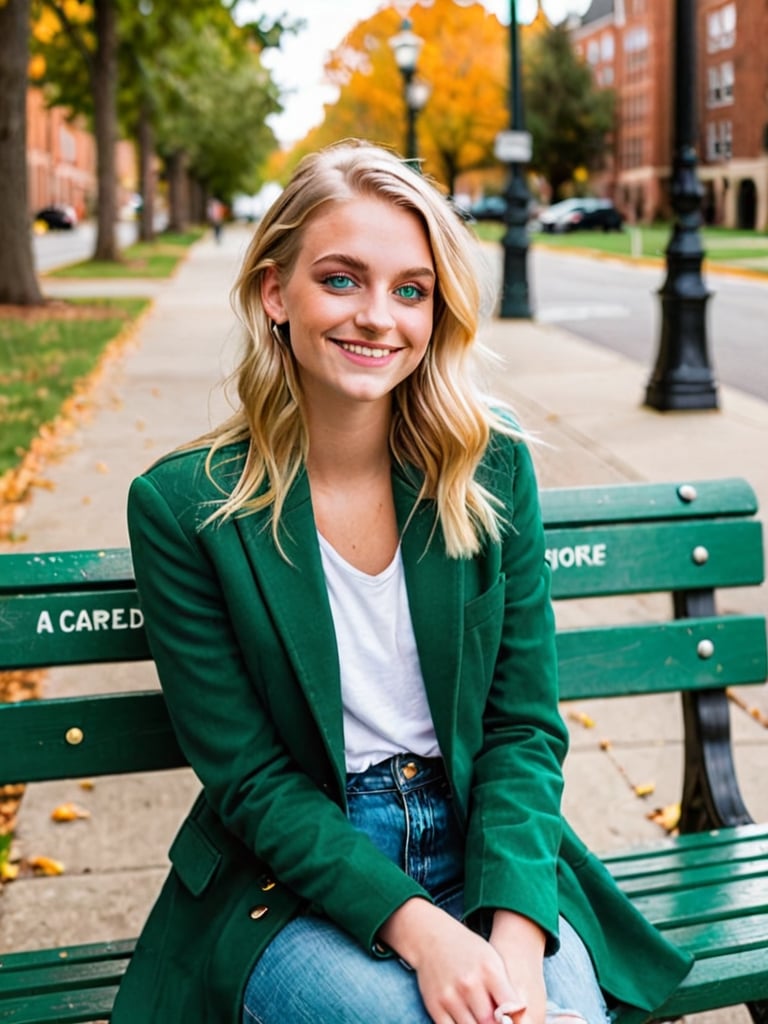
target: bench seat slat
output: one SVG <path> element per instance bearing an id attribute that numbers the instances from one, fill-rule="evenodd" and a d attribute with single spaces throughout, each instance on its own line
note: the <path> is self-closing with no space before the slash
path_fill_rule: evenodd
<path id="1" fill-rule="evenodd" d="M 135 937 L 107 942 L 101 942 L 0 954 L 0 991 L 5 991 L 2 987 L 4 980 L 16 971 L 24 971 L 37 967 L 43 969 L 63 962 L 83 964 L 112 959 L 122 959 L 130 957 L 135 947 Z"/>
<path id="2" fill-rule="evenodd" d="M 750 823 L 727 828 L 715 829 L 704 832 L 682 834 L 677 836 L 661 837 L 653 843 L 610 851 L 603 853 L 601 859 L 612 871 L 615 864 L 630 864 L 633 860 L 644 861 L 654 857 L 663 858 L 676 851 L 690 849 L 704 850 L 741 842 L 749 842 L 768 838 L 768 823 Z"/>
<path id="3" fill-rule="evenodd" d="M 674 927 L 705 922 L 716 922 L 720 919 L 743 914 L 768 912 L 768 877 L 764 874 L 759 877 L 725 882 L 718 885 L 700 889 L 685 889 L 675 892 L 664 892 L 642 896 L 633 899 L 633 903 L 645 916 L 659 927 Z"/>
<path id="4" fill-rule="evenodd" d="M 744 951 L 720 957 L 698 959 L 679 988 L 658 1012 L 658 1019 L 676 1018 L 688 1013 L 698 1012 L 704 1007 L 715 1009 L 747 1002 L 765 1000 L 768 989 L 768 953 L 765 948 Z"/>
<path id="5" fill-rule="evenodd" d="M 696 689 L 720 689 L 726 686 L 764 683 L 768 667 L 764 619 L 758 616 L 728 616 L 702 619 L 677 620 L 660 624 L 648 624 L 559 631 L 556 638 L 560 672 L 560 695 L 562 700 L 587 699 L 610 696 L 684 691 Z M 698 644 L 704 640 L 714 643 L 714 654 L 706 659 L 699 655 Z"/>
<path id="6" fill-rule="evenodd" d="M 715 926 L 710 922 L 664 929 L 665 937 L 695 955 L 697 959 L 727 955 L 753 949 L 764 949 L 768 951 L 768 914 L 756 914 L 746 917 L 721 919 Z"/>
<path id="7" fill-rule="evenodd" d="M 105 1020 L 109 1017 L 119 989 L 117 985 L 106 985 L 95 988 L 89 988 L 40 996 L 30 999 L 22 996 L 0 1003 L 3 1024 L 83 1024 L 89 1022 Z"/>
<path id="8" fill-rule="evenodd" d="M 54 965 L 34 965 L 22 970 L 16 970 L 7 975 L 0 971 L 0 992 L 3 996 L 15 994 L 33 996 L 80 990 L 108 985 L 119 985 L 130 957 L 126 954 L 121 958 L 112 958 L 101 960 L 71 963 L 66 959 Z"/>
<path id="9" fill-rule="evenodd" d="M 642 875 L 620 879 L 621 888 L 628 894 L 636 898 L 646 895 L 650 896 L 665 893 L 673 893 L 694 888 L 700 890 L 704 898 L 710 888 L 730 882 L 740 883 L 750 879 L 763 878 L 768 890 L 768 858 L 764 857 L 756 861 L 745 859 L 728 861 L 722 860 L 712 864 L 701 865 L 693 861 L 674 870 Z"/>
<path id="10" fill-rule="evenodd" d="M 701 869 L 712 866 L 744 863 L 755 865 L 758 861 L 768 865 L 768 838 L 749 840 L 743 840 L 714 847 L 710 846 L 694 850 L 682 849 L 664 856 L 637 857 L 632 860 L 624 861 L 608 866 L 614 878 L 628 884 L 635 880 L 661 877 L 693 867 Z"/>

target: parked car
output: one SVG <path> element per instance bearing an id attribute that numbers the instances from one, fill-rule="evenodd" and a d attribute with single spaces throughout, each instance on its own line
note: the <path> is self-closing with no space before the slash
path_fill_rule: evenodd
<path id="1" fill-rule="evenodd" d="M 503 196 L 499 195 L 488 195 L 482 197 L 471 204 L 468 211 L 471 218 L 477 221 L 500 221 L 504 219 L 506 207 L 506 202 Z"/>
<path id="2" fill-rule="evenodd" d="M 623 216 L 610 200 L 591 197 L 566 199 L 542 210 L 538 215 L 538 222 L 541 230 L 551 233 L 561 233 L 576 230 L 586 230 L 599 229 L 604 231 L 621 230 L 624 220 Z"/>
<path id="3" fill-rule="evenodd" d="M 62 230 L 71 230 L 77 226 L 78 220 L 76 212 L 72 206 L 61 204 L 57 204 L 45 207 L 36 212 L 34 216 L 34 224 L 44 224 L 47 229 Z"/>

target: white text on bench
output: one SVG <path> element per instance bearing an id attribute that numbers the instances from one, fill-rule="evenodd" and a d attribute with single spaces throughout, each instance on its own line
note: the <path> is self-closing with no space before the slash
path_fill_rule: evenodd
<path id="1" fill-rule="evenodd" d="M 606 562 L 606 543 L 599 543 L 592 545 L 577 545 L 573 547 L 549 548 L 545 551 L 545 556 L 553 571 L 560 567 L 565 568 L 588 566 L 603 566 Z"/>
<path id="2" fill-rule="evenodd" d="M 140 629 L 143 625 L 143 613 L 139 608 L 132 607 L 128 608 L 96 609 L 66 609 L 59 613 L 57 621 L 59 631 L 65 633 L 109 630 Z M 57 632 L 50 611 L 44 610 L 39 613 L 36 630 L 37 634 Z"/>

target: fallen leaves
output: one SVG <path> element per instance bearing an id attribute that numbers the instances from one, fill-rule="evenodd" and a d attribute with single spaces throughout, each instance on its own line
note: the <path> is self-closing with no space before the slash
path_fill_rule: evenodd
<path id="1" fill-rule="evenodd" d="M 51 813 L 51 819 L 58 823 L 69 822 L 77 820 L 90 818 L 90 812 L 72 802 L 66 802 L 57 806 Z"/>
<path id="2" fill-rule="evenodd" d="M 53 858 L 45 856 L 35 856 L 27 861 L 28 866 L 32 868 L 38 874 L 49 876 L 57 876 L 63 874 L 65 869 L 63 864 L 59 861 Z"/>
<path id="3" fill-rule="evenodd" d="M 680 819 L 681 811 L 681 807 L 680 803 L 674 803 L 662 808 L 658 808 L 648 814 L 647 818 L 654 823 L 660 826 L 665 832 L 676 835 Z"/>

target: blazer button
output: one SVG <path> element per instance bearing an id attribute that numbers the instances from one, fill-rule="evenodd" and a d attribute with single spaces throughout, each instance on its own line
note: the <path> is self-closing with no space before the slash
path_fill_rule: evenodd
<path id="1" fill-rule="evenodd" d="M 267 892 L 273 889 L 277 885 L 276 880 L 268 876 L 263 876 L 260 882 L 260 888 L 262 892 Z"/>
<path id="2" fill-rule="evenodd" d="M 266 915 L 269 909 L 266 905 L 258 905 L 249 910 L 249 917 L 253 920 L 257 920 Z"/>

